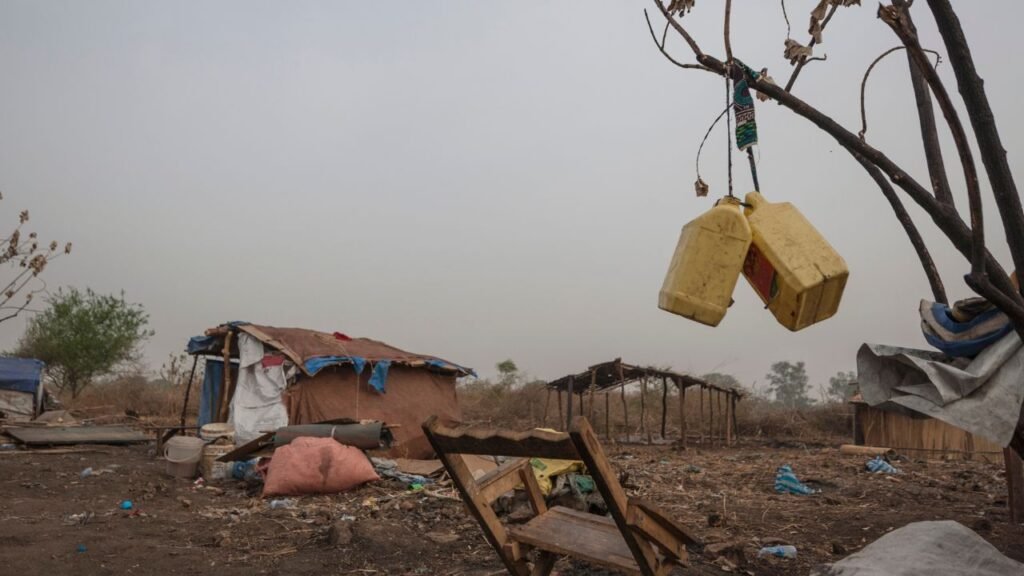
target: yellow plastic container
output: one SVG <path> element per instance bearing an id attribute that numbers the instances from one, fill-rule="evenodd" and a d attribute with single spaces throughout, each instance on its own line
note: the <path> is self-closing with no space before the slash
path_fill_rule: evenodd
<path id="1" fill-rule="evenodd" d="M 725 315 L 751 243 L 752 233 L 738 199 L 727 197 L 719 201 L 715 207 L 684 226 L 659 296 L 659 308 L 711 326 L 717 326 Z"/>
<path id="2" fill-rule="evenodd" d="M 752 243 L 743 267 L 743 274 L 756 292 L 781 324 L 794 332 L 833 316 L 838 309 L 849 272 L 844 260 L 798 210 L 789 203 L 769 203 L 757 191 L 746 195 L 746 213 L 752 233 Z"/>

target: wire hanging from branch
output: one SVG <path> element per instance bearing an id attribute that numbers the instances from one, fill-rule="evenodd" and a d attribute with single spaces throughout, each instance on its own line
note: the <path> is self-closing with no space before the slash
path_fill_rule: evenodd
<path id="1" fill-rule="evenodd" d="M 698 149 L 696 157 L 696 164 L 697 180 L 695 183 L 695 189 L 698 197 L 702 197 L 707 196 L 709 187 L 703 180 L 700 175 L 700 157 L 704 146 L 708 138 L 715 127 L 722 117 L 727 115 L 733 107 L 730 102 L 726 107 L 715 119 L 711 124 L 705 134 Z"/>
<path id="2" fill-rule="evenodd" d="M 727 116 L 727 159 L 728 181 L 728 197 L 734 197 L 733 190 L 732 148 L 732 133 L 731 116 Z M 729 78 L 726 74 L 725 81 L 725 98 L 727 109 L 730 107 L 730 93 Z"/>

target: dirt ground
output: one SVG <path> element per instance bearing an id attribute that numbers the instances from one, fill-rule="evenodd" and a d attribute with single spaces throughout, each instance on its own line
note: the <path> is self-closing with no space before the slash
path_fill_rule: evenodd
<path id="1" fill-rule="evenodd" d="M 277 574 L 326 576 L 332 574 L 503 575 L 501 565 L 451 488 L 435 485 L 417 493 L 394 481 L 379 482 L 342 495 L 298 498 L 288 507 L 274 509 L 251 488 L 235 480 L 215 487 L 197 487 L 190 481 L 166 477 L 150 446 L 99 448 L 95 451 L 69 454 L 1 454 L 0 463 L 0 573 L 27 576 L 42 574 L 207 574 L 232 575 Z M 1008 523 L 1002 466 L 979 462 L 913 461 L 897 463 L 904 473 L 891 477 L 865 472 L 865 457 L 840 457 L 835 446 L 784 445 L 748 442 L 736 447 L 676 451 L 666 446 L 607 446 L 629 492 L 657 502 L 709 544 L 736 542 L 746 561 L 734 574 L 806 574 L 815 566 L 841 559 L 894 528 L 919 520 L 954 519 L 972 528 L 1006 555 L 1024 562 L 1024 528 Z M 777 495 L 773 490 L 774 470 L 789 463 L 801 479 L 823 490 L 812 496 Z M 677 573 L 724 574 L 714 554 L 694 550 L 689 569 Z M 756 558 L 756 550 L 765 543 L 793 544 L 799 550 L 797 559 Z M 557 569 L 561 575 L 598 573 L 562 560 Z M 120 501 L 133 500 L 135 511 L 120 510 Z M 79 477 L 85 467 L 93 468 L 92 476 Z"/>

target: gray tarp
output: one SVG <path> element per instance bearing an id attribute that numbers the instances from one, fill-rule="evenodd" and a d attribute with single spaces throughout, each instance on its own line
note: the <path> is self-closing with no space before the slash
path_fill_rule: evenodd
<path id="1" fill-rule="evenodd" d="M 1011 333 L 992 345 L 964 366 L 962 361 L 958 364 L 936 352 L 877 345 L 863 344 L 857 355 L 858 381 L 863 400 L 873 407 L 890 403 L 934 418 L 1005 446 L 1009 444 L 1019 418 L 1024 395 L 1024 349 L 1017 334 Z"/>
<path id="2" fill-rule="evenodd" d="M 930 521 L 913 523 L 887 534 L 856 553 L 828 567 L 812 572 L 812 576 L 1003 576 L 1024 574 L 1024 565 L 1008 558 L 970 529 L 954 521 Z"/>

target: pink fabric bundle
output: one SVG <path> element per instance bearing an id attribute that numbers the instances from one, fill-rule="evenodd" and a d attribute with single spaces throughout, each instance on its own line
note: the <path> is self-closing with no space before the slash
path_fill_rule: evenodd
<path id="1" fill-rule="evenodd" d="M 330 438 L 301 437 L 276 450 L 271 460 L 263 490 L 263 496 L 293 496 L 311 494 L 326 494 L 346 491 L 366 482 L 380 480 L 370 462 L 362 451 L 354 447 L 343 445 Z"/>

